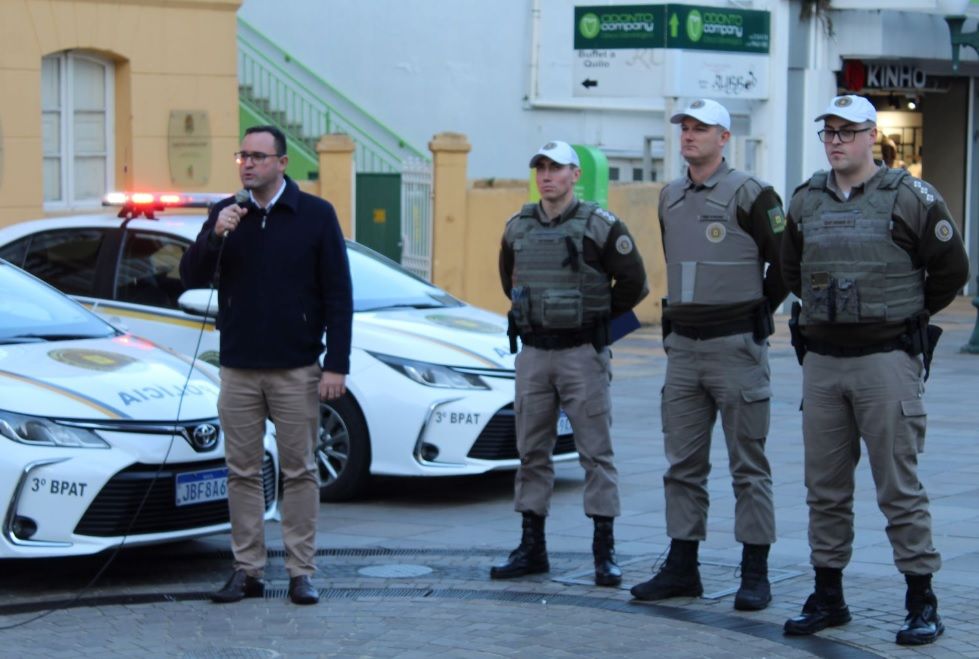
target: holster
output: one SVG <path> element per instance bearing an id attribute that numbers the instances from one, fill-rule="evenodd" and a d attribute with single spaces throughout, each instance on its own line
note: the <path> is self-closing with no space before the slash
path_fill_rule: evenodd
<path id="1" fill-rule="evenodd" d="M 600 352 L 606 348 L 611 342 L 611 338 L 610 317 L 607 316 L 597 319 L 594 329 L 592 339 L 592 344 L 596 352 Z"/>
<path id="2" fill-rule="evenodd" d="M 508 335 L 510 353 L 515 355 L 518 351 L 517 344 L 517 340 L 519 333 L 514 319 L 513 312 L 509 311 L 507 314 L 508 323 L 507 330 L 507 337 Z"/>
<path id="3" fill-rule="evenodd" d="M 668 298 L 665 297 L 661 299 L 661 319 L 662 339 L 665 340 L 672 332 L 672 321 L 667 318 L 665 311 L 668 306 Z"/>
<path id="4" fill-rule="evenodd" d="M 906 334 L 902 339 L 905 343 L 907 352 L 913 356 L 922 355 L 926 381 L 930 374 L 930 367 L 936 346 L 943 331 L 939 326 L 929 324 L 930 314 L 926 311 L 922 311 L 906 320 Z"/>
<path id="5" fill-rule="evenodd" d="M 756 344 L 761 345 L 773 334 L 775 330 L 774 321 L 768 300 L 766 298 L 763 303 L 756 308 L 754 318 L 753 338 Z"/>
<path id="6" fill-rule="evenodd" d="M 802 365 L 807 351 L 799 324 L 799 320 L 801 315 L 801 303 L 797 301 L 792 303 L 790 319 L 788 323 L 792 345 L 795 351 L 799 365 Z"/>

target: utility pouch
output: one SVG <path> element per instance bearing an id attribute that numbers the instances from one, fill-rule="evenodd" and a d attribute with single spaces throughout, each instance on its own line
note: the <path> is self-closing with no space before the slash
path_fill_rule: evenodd
<path id="1" fill-rule="evenodd" d="M 557 289 L 559 290 L 544 290 L 541 300 L 541 324 L 543 328 L 559 330 L 564 329 L 581 329 L 583 321 L 583 300 L 581 292 L 577 290 Z"/>
<path id="2" fill-rule="evenodd" d="M 511 289 L 511 297 L 512 307 L 509 315 L 513 324 L 518 332 L 527 332 L 531 330 L 530 301 L 530 290 L 524 286 L 518 286 Z"/>

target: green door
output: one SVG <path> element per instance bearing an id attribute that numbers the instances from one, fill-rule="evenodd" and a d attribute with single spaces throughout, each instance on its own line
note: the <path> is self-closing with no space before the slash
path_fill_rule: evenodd
<path id="1" fill-rule="evenodd" d="M 356 214 L 355 235 L 356 241 L 400 263 L 402 250 L 401 221 L 401 174 L 357 173 L 356 178 Z"/>

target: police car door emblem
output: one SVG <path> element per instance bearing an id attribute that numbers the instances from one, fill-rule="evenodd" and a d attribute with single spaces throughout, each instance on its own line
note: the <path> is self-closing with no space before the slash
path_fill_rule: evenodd
<path id="1" fill-rule="evenodd" d="M 726 229 L 722 223 L 714 222 L 707 226 L 706 231 L 706 236 L 709 241 L 713 243 L 719 243 L 726 237 Z"/>

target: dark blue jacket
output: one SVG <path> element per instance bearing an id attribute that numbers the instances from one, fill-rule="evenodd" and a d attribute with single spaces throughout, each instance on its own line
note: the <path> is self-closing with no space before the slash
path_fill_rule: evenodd
<path id="1" fill-rule="evenodd" d="M 286 177 L 286 189 L 267 213 L 251 205 L 238 227 L 222 241 L 213 232 L 219 211 L 234 202 L 233 196 L 218 203 L 211 210 L 195 242 L 182 258 L 180 269 L 182 283 L 189 288 L 207 287 L 213 277 L 220 257 L 217 327 L 220 331 L 220 365 L 228 367 L 254 369 L 296 368 L 314 363 L 323 351 L 323 332 L 327 337 L 323 370 L 348 374 L 352 319 L 352 289 L 345 243 L 335 212 L 330 202 L 300 191 L 292 180 Z"/>

